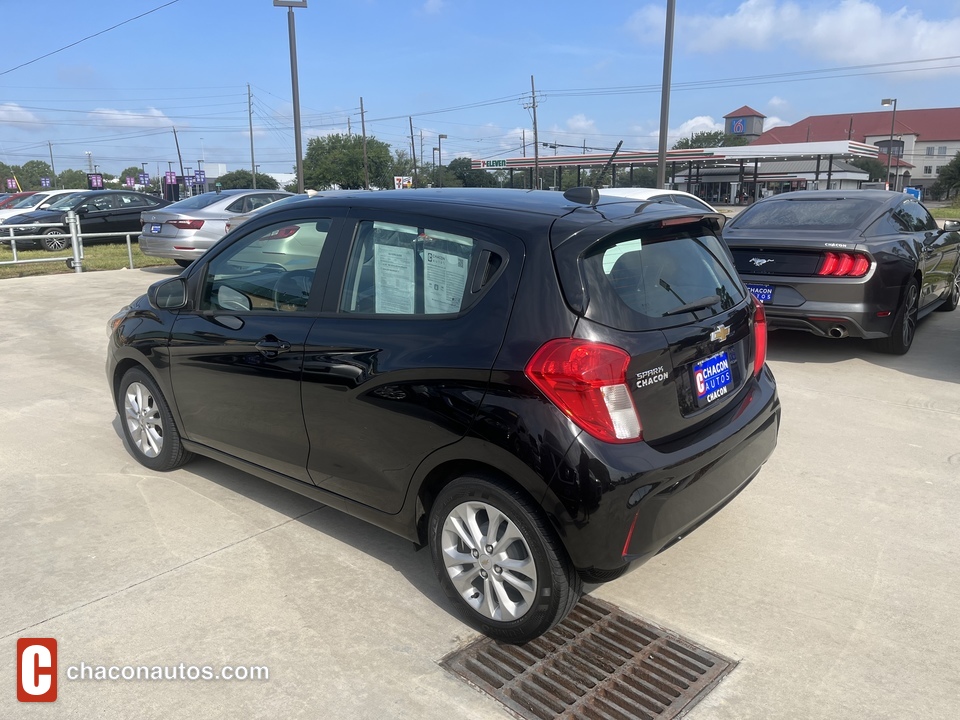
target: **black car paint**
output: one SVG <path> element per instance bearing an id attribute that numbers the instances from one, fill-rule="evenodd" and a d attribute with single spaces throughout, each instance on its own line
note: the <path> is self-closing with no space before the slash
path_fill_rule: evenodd
<path id="1" fill-rule="evenodd" d="M 867 190 L 849 191 L 801 191 L 766 198 L 758 203 L 801 201 L 808 198 L 824 199 L 866 197 L 876 200 L 876 210 L 850 230 L 808 230 L 801 228 L 767 229 L 741 229 L 736 217 L 724 227 L 723 235 L 735 258 L 738 270 L 746 283 L 774 285 L 774 298 L 764 306 L 771 329 L 796 329 L 827 337 L 832 326 L 841 325 L 854 337 L 877 339 L 890 335 L 907 285 L 914 278 L 920 287 L 920 316 L 926 315 L 949 296 L 953 276 L 960 271 L 960 233 L 953 231 L 893 231 L 888 219 L 901 204 L 913 201 L 902 193 Z M 832 250 L 855 251 L 868 255 L 874 265 L 863 278 L 821 277 L 814 274 L 823 254 Z M 758 256 L 763 260 L 765 252 L 771 254 L 792 252 L 807 256 L 809 266 L 802 272 L 779 274 L 773 264 L 758 267 L 749 266 L 749 257 Z M 740 215 L 748 218 L 749 208 Z"/>
<path id="2" fill-rule="evenodd" d="M 147 199 L 155 205 L 141 205 L 124 208 L 115 208 L 78 213 L 81 231 L 86 234 L 130 232 L 138 234 L 141 229 L 140 216 L 141 212 L 166 206 L 169 202 L 160 198 L 133 192 L 104 190 L 85 192 L 75 200 L 74 208 L 89 202 L 99 195 L 136 195 Z M 5 225 L 10 226 L 21 225 L 28 226 L 12 229 L 14 236 L 34 235 L 56 229 L 65 233 L 69 232 L 66 219 L 68 210 L 42 209 L 6 218 Z M 40 244 L 40 240 L 22 240 L 18 238 L 16 244 Z M 58 228 L 43 227 L 37 230 L 27 227 L 35 224 L 44 225 L 59 225 Z"/>
<path id="3" fill-rule="evenodd" d="M 253 315 L 238 318 L 194 310 L 158 311 L 143 298 L 136 300 L 113 334 L 107 370 L 114 396 L 123 373 L 137 364 L 147 369 L 167 398 L 186 447 L 286 487 L 420 543 L 430 502 L 446 481 L 475 468 L 507 477 L 543 507 L 574 563 L 588 577 L 607 580 L 651 556 L 696 527 L 750 481 L 774 448 L 781 410 L 770 370 L 754 375 L 751 358 L 744 358 L 742 382 L 730 398 L 693 416 L 685 431 L 676 417 L 664 422 L 652 441 L 609 445 L 587 435 L 548 401 L 523 373 L 524 365 L 546 337 L 580 337 L 623 345 L 650 341 L 579 318 L 561 302 L 543 300 L 560 297 L 558 274 L 542 272 L 555 261 L 543 228 L 566 216 L 565 232 L 601 235 L 615 218 L 632 217 L 634 223 L 691 214 L 689 209 L 655 205 L 639 219 L 631 214 L 638 203 L 615 203 L 585 210 L 554 196 L 544 210 L 542 193 L 419 191 L 412 193 L 376 193 L 326 200 L 320 208 L 338 215 L 341 244 L 335 256 L 322 255 L 314 287 L 326 287 L 324 295 L 312 294 L 307 314 L 269 330 L 292 346 L 282 359 L 268 359 L 255 346 L 266 330 Z M 372 319 L 374 331 L 356 332 L 338 306 L 341 279 L 355 222 L 369 213 L 400 215 L 413 212 L 423 219 L 436 212 L 436 222 L 492 228 L 492 240 L 506 247 L 507 263 L 459 318 L 469 320 L 458 329 L 456 319 Z M 273 222 L 308 217 L 317 203 L 307 201 L 249 220 L 180 276 L 191 298 L 196 297 L 205 267 L 235 238 Z M 720 319 L 739 324 L 741 336 L 728 340 L 732 349 L 747 331 L 746 303 L 695 330 L 676 330 L 685 357 L 703 356 L 719 347 L 705 338 Z M 201 400 L 213 383 L 229 401 L 214 409 Z M 199 419 L 221 418 L 222 426 L 209 431 Z M 651 408 L 670 406 L 670 397 L 648 400 Z M 632 524 L 642 525 L 624 548 Z M 432 360 L 443 349 L 443 363 Z"/>

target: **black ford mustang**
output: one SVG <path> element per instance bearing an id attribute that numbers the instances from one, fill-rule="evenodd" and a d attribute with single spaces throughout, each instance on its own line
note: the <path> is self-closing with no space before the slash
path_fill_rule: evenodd
<path id="1" fill-rule="evenodd" d="M 934 309 L 952 311 L 957 307 L 960 289 L 960 221 L 946 221 L 942 230 L 924 206 L 909 195 L 885 191 L 855 190 L 791 192 L 764 199 L 749 207 L 727 225 L 723 236 L 735 259 L 737 269 L 753 293 L 764 303 L 770 328 L 800 330 L 835 338 L 851 336 L 873 340 L 878 351 L 905 354 L 912 344 L 917 321 Z"/>

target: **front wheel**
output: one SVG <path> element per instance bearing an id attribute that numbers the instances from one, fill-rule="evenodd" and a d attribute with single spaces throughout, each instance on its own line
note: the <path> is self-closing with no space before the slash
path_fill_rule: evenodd
<path id="1" fill-rule="evenodd" d="M 142 465 L 156 471 L 169 471 L 181 466 L 191 458 L 192 454 L 183 447 L 169 407 L 157 385 L 147 373 L 139 368 L 132 368 L 125 373 L 120 384 L 117 403 L 126 440 L 135 457 Z"/>
<path id="2" fill-rule="evenodd" d="M 46 250 L 53 252 L 62 250 L 71 245 L 70 235 L 65 234 L 63 230 L 56 228 L 52 228 L 45 231 L 40 241 L 41 246 Z"/>
<path id="3" fill-rule="evenodd" d="M 902 304 L 898 311 L 891 333 L 888 337 L 873 341 L 876 350 L 890 354 L 902 355 L 908 353 L 914 338 L 918 319 L 919 303 L 919 286 L 916 279 L 912 279 L 905 290 Z"/>
<path id="4" fill-rule="evenodd" d="M 453 481 L 440 492 L 430 514 L 428 538 L 435 571 L 442 588 L 467 623 L 479 631 L 497 640 L 510 643 L 524 643 L 548 631 L 569 613 L 582 594 L 581 581 L 559 541 L 533 503 L 520 491 L 492 479 L 467 476 Z"/>
<path id="5" fill-rule="evenodd" d="M 176 264 L 182 268 L 187 268 L 192 264 L 193 260 L 181 259 L 178 258 L 174 260 Z"/>

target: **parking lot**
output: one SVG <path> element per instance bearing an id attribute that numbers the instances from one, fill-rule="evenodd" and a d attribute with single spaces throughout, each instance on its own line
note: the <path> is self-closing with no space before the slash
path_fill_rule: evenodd
<path id="1" fill-rule="evenodd" d="M 396 536 L 205 458 L 168 474 L 150 473 L 125 450 L 104 375 L 107 318 L 154 281 L 177 273 L 178 267 L 13 279 L 0 282 L 0 352 L 3 389 L 0 404 L 1 631 L 5 644 L 0 673 L 14 678 L 16 637 L 53 637 L 59 642 L 59 698 L 53 705 L 20 706 L 13 691 L 0 692 L 0 717 L 170 717 L 510 718 L 508 710 L 440 668 L 440 659 L 477 636 L 452 614 L 433 574 L 429 556 Z M 960 700 L 960 522 L 960 312 L 933 314 L 920 323 L 915 344 L 906 357 L 874 354 L 864 342 L 782 333 L 771 334 L 770 359 L 784 407 L 779 446 L 760 476 L 722 512 L 688 538 L 629 575 L 592 593 L 740 663 L 690 714 L 689 718 L 887 718 L 955 716 Z M 268 680 L 68 680 L 65 667 L 80 666 L 267 666 Z"/>

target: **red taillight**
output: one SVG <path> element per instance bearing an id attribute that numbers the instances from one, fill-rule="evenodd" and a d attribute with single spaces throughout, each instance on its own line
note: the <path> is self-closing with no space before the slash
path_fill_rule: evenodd
<path id="1" fill-rule="evenodd" d="M 817 272 L 817 276 L 842 277 L 863 277 L 868 271 L 871 264 L 869 257 L 861 253 L 841 252 L 830 252 L 824 254 Z"/>
<path id="2" fill-rule="evenodd" d="M 759 376 L 765 362 L 767 351 L 767 324 L 764 307 L 760 301 L 753 297 L 754 309 L 754 372 L 755 376 Z"/>
<path id="3" fill-rule="evenodd" d="M 290 226 L 286 226 L 278 229 L 272 232 L 263 238 L 263 240 L 270 240 L 285 239 L 291 237 L 297 233 L 300 228 L 297 224 Z"/>
<path id="4" fill-rule="evenodd" d="M 195 230 L 199 229 L 203 226 L 204 222 L 203 220 L 175 220 L 167 222 L 169 224 L 179 229 L 190 230 Z"/>
<path id="5" fill-rule="evenodd" d="M 548 341 L 532 356 L 525 369 L 525 374 L 563 413 L 584 430 L 597 439 L 613 443 L 633 442 L 642 438 L 642 429 L 626 380 L 626 372 L 631 357 L 621 348 L 599 343 L 567 338 Z"/>

